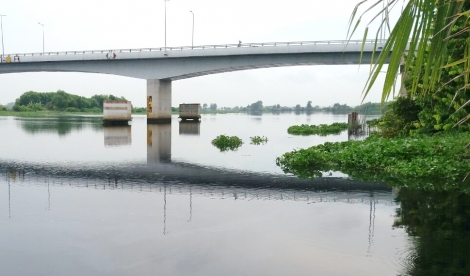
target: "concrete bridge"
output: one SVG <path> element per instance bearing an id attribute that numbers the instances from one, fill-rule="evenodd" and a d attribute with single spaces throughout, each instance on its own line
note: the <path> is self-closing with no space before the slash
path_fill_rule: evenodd
<path id="1" fill-rule="evenodd" d="M 303 41 L 301 42 L 280 42 L 214 45 L 134 49 L 79 51 L 15 54 L 0 56 L 0 74 L 28 72 L 78 72 L 110 74 L 143 79 L 147 80 L 147 113 L 148 122 L 169 122 L 171 118 L 171 81 L 212 74 L 260 68 L 307 65 L 331 65 L 370 64 L 375 47 L 376 52 L 380 52 L 382 47 L 374 41 L 366 41 L 365 45 L 360 41 Z M 364 52 L 360 60 L 360 52 Z"/>

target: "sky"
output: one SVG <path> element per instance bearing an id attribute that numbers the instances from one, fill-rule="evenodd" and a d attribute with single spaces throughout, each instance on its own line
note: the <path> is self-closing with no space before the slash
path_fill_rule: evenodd
<path id="1" fill-rule="evenodd" d="M 6 15 L 3 19 L 3 37 L 5 54 L 42 52 L 43 42 L 43 28 L 39 23 L 44 24 L 44 39 L 45 51 L 95 50 L 160 47 L 165 45 L 165 4 L 166 8 L 166 46 L 190 46 L 192 39 L 193 15 L 190 11 L 194 12 L 194 45 L 226 44 L 268 42 L 342 40 L 346 38 L 349 18 L 358 0 L 297 0 L 283 1 L 261 0 L 171 0 L 166 2 L 162 0 L 83 0 L 79 1 L 63 0 L 1 0 L 0 5 L 0 14 Z M 220 107 L 246 106 L 259 100 L 266 106 L 277 104 L 284 106 L 306 105 L 309 100 L 313 105 L 328 106 L 338 103 L 352 106 L 359 105 L 363 99 L 362 92 L 369 74 L 369 66 L 365 65 L 317 65 L 247 70 L 210 75 L 176 81 L 172 82 L 172 107 L 182 103 L 215 103 Z M 97 94 L 111 94 L 125 97 L 138 107 L 146 105 L 146 81 L 120 76 L 84 73 L 38 73 L 0 74 L 0 104 L 12 103 L 25 91 L 48 92 L 62 90 L 72 94 L 88 97 Z M 380 102 L 381 90 L 385 73 L 381 75 L 377 83 L 364 102 Z M 365 24 L 361 24 L 353 39 L 362 39 Z M 375 35 L 370 30 L 370 38 Z M 366 18 L 372 18 L 372 12 Z"/>

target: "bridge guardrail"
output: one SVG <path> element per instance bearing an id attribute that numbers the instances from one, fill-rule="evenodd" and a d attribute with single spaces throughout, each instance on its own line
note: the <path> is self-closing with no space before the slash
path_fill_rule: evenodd
<path id="1" fill-rule="evenodd" d="M 265 47 L 283 47 L 290 46 L 323 45 L 327 44 L 332 45 L 338 45 L 359 44 L 363 42 L 362 40 L 332 40 L 330 41 L 305 41 L 283 42 L 246 43 L 234 44 L 207 45 L 191 46 L 166 47 L 150 48 L 126 49 L 102 50 L 69 51 L 48 52 L 42 53 L 19 53 L 4 55 L 8 56 L 24 57 L 29 56 L 48 56 L 71 55 L 101 54 L 114 53 L 126 53 L 147 52 L 170 51 L 200 50 L 209 49 L 238 48 Z M 365 43 L 370 44 L 376 43 L 376 40 L 366 40 Z M 3 61 L 0 58 L 0 63 Z"/>

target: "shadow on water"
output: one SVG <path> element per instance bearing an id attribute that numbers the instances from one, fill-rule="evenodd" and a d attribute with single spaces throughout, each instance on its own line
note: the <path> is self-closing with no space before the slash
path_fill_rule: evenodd
<path id="1" fill-rule="evenodd" d="M 395 227 L 404 227 L 409 236 L 413 238 L 414 249 L 400 257 L 405 265 L 406 275 L 470 275 L 470 195 L 457 191 L 446 191 L 436 192 L 417 190 L 401 189 L 396 199 L 400 206 L 396 213 Z"/>
<path id="2" fill-rule="evenodd" d="M 367 193 L 374 191 L 391 194 L 392 189 L 386 185 L 379 183 L 354 181 L 344 178 L 328 177 L 317 179 L 315 181 L 282 175 L 223 169 L 180 162 L 171 162 L 171 156 L 165 155 L 165 150 L 148 157 L 148 164 L 134 163 L 129 163 L 125 165 L 77 166 L 67 166 L 39 164 L 32 163 L 0 161 L 0 170 L 7 175 L 13 174 L 32 178 L 36 177 L 60 179 L 79 182 L 84 181 L 106 183 L 132 183 L 132 185 L 156 186 L 164 184 L 166 185 L 234 188 L 261 189 L 268 190 L 327 191 L 337 191 Z"/>
<path id="3" fill-rule="evenodd" d="M 45 133 L 56 133 L 61 136 L 66 135 L 70 133 L 74 130 L 79 131 L 83 129 L 88 127 L 94 130 L 98 131 L 103 129 L 102 121 L 102 117 L 100 116 L 93 117 L 89 116 L 55 116 L 53 117 L 41 117 L 39 121 L 38 118 L 20 117 L 15 118 L 18 122 L 18 123 L 24 131 L 30 134 Z"/>

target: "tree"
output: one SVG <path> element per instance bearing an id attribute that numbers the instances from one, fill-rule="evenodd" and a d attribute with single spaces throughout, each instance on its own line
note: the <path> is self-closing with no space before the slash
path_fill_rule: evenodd
<path id="1" fill-rule="evenodd" d="M 216 111 L 217 109 L 217 104 L 213 103 L 211 103 L 210 106 L 210 110 L 212 111 Z"/>
<path id="2" fill-rule="evenodd" d="M 306 106 L 306 110 L 309 111 L 313 110 L 313 108 L 311 104 L 312 104 L 312 101 L 308 101 Z"/>
<path id="3" fill-rule="evenodd" d="M 258 114 L 263 112 L 263 103 L 262 101 L 258 101 L 254 103 L 252 103 L 252 104 L 248 106 L 248 108 L 250 111 L 250 113 L 254 113 Z"/>
<path id="4" fill-rule="evenodd" d="M 67 100 L 64 94 L 62 93 L 56 93 L 58 94 L 54 95 L 51 102 L 54 107 L 59 110 L 64 110 L 66 107 L 67 109 Z"/>
<path id="5" fill-rule="evenodd" d="M 207 110 L 208 106 L 207 103 L 204 103 L 203 106 L 203 110 Z"/>
<path id="6" fill-rule="evenodd" d="M 462 64 L 462 71 L 452 81 L 459 79 L 465 79 L 463 89 L 469 86 L 468 79 L 470 64 L 469 54 L 467 50 L 462 59 L 455 61 L 449 60 L 449 39 L 470 34 L 470 21 L 464 21 L 461 32 L 452 34 L 452 30 L 457 21 L 468 17 L 470 13 L 467 1 L 435 0 L 409 0 L 403 8 L 402 13 L 390 34 L 384 45 L 375 45 L 383 48 L 373 66 L 368 80 L 364 89 L 364 99 L 376 81 L 385 63 L 389 58 L 389 63 L 383 88 L 382 97 L 382 103 L 391 95 L 393 87 L 399 73 L 400 63 L 404 60 L 404 69 L 411 81 L 410 94 L 414 96 L 419 86 L 425 94 L 437 91 L 439 82 L 443 69 L 447 66 Z M 381 21 L 376 37 L 376 42 L 378 42 L 380 30 L 386 31 L 389 27 L 388 19 L 389 7 L 396 7 L 397 0 L 382 0 L 385 8 L 371 21 L 380 20 L 380 13 L 385 14 L 385 20 Z M 370 0 L 364 0 L 357 5 L 351 16 L 349 25 L 352 35 L 361 21 L 362 16 L 375 6 L 379 5 L 380 1 L 373 3 L 371 7 L 361 14 L 355 23 L 356 15 L 361 5 Z M 470 39 L 464 39 L 462 47 L 468 49 L 470 45 Z M 370 27 L 366 27 L 364 38 L 366 38 Z M 351 37 L 348 30 L 348 37 Z"/>

